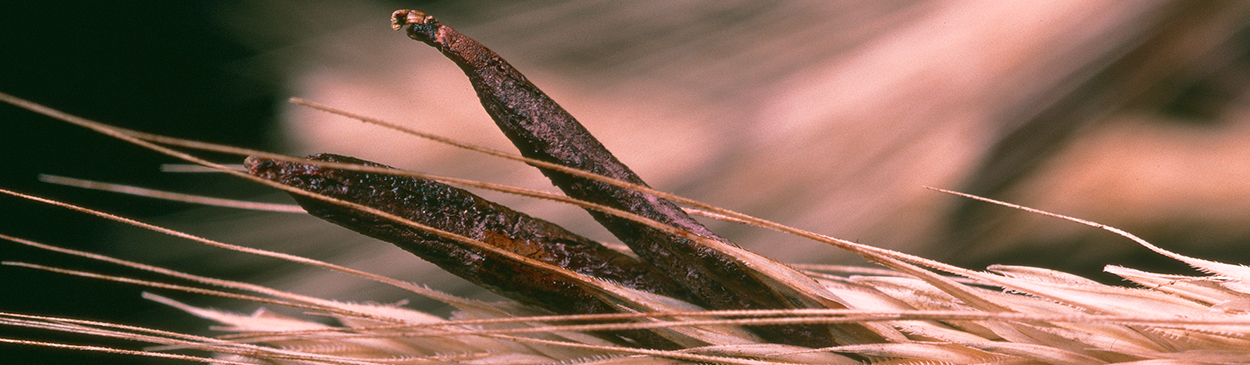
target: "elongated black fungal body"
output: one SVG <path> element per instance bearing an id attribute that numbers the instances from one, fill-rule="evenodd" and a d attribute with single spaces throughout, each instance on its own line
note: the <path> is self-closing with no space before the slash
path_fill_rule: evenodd
<path id="1" fill-rule="evenodd" d="M 550 223 L 486 200 L 467 191 L 427 179 L 330 168 L 309 164 L 250 157 L 245 163 L 250 174 L 307 191 L 367 206 L 428 226 L 477 240 L 516 254 L 639 290 L 676 298 L 687 298 L 685 291 L 649 265 Z M 312 215 L 374 238 L 389 242 L 430 262 L 449 272 L 503 296 L 560 314 L 614 313 L 618 311 L 580 285 L 535 267 L 503 258 L 499 254 L 474 248 L 465 244 L 358 210 L 299 195 L 291 195 Z M 617 331 L 607 336 L 624 336 L 644 346 L 658 348 L 673 347 L 672 343 L 647 331 Z M 321 154 L 308 157 L 312 160 L 389 168 L 383 165 L 345 156 Z"/>
<path id="2" fill-rule="evenodd" d="M 425 13 L 411 10 L 399 10 L 392 15 L 394 29 L 409 26 L 407 36 L 437 48 L 466 73 L 486 110 L 505 134 L 525 157 L 559 164 L 644 186 L 643 180 L 617 159 L 573 117 L 498 55 L 472 39 L 444 25 Z M 727 254 L 682 237 L 626 219 L 587 209 L 593 217 L 640 256 L 662 270 L 694 295 L 697 304 L 716 309 L 779 309 L 803 307 L 795 300 L 772 290 Z M 539 169 L 569 197 L 624 210 L 711 239 L 734 245 L 709 230 L 671 202 L 649 194 L 548 169 Z M 808 325 L 754 327 L 762 337 L 771 341 L 813 347 L 831 346 L 837 342 L 829 326 Z"/>

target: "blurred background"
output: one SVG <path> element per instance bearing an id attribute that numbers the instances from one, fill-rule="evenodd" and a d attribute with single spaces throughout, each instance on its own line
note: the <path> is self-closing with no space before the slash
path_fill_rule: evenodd
<path id="1" fill-rule="evenodd" d="M 183 137 L 301 155 L 319 152 L 346 154 L 419 171 L 555 191 L 536 170 L 285 104 L 292 95 L 501 150 L 514 151 L 482 110 L 463 74 L 437 51 L 389 29 L 389 13 L 400 8 L 422 9 L 501 54 L 583 122 L 602 142 L 655 188 L 808 230 L 978 269 L 990 264 L 1038 265 L 1117 283 L 1100 269 L 1107 264 L 1186 274 L 1194 273 L 1110 233 L 925 190 L 934 185 L 1109 224 L 1182 254 L 1235 263 L 1250 263 L 1250 143 L 1246 81 L 1250 79 L 1250 5 L 1242 2 L 1097 1 L 1005 2 L 818 1 L 522 2 L 181 2 L 105 7 L 91 2 L 50 2 L 0 5 L 0 91 L 114 125 Z M 307 217 L 203 208 L 38 183 L 40 173 L 255 200 L 284 201 L 281 195 L 219 175 L 160 173 L 158 167 L 173 160 L 8 106 L 0 106 L 5 138 L 0 187 L 73 202 L 233 243 L 310 256 L 485 300 L 492 297 L 396 249 Z M 416 307 L 446 310 L 419 297 L 334 274 L 212 249 L 18 199 L 0 196 L 0 232 L 206 275 L 271 285 L 305 294 L 352 301 L 392 302 L 407 299 Z M 141 288 L 9 267 L 0 269 L 1 310 L 114 321 L 204 334 L 210 323 L 139 298 Z M 784 262 L 864 264 L 856 257 L 812 242 L 733 224 L 709 222 L 711 229 L 744 246 Z M 489 193 L 483 195 L 600 240 L 615 241 L 577 208 Z M 0 345 L 0 353 L 32 363 L 133 363 L 134 358 Z M 141 273 L 0 243 L 0 258 L 144 277 Z M 194 304 L 250 312 L 257 305 L 163 293 Z M 82 342 L 89 339 L 2 328 L 0 336 Z"/>

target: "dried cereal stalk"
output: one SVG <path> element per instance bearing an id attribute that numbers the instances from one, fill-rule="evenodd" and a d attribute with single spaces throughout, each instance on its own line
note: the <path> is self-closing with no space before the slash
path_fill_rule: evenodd
<path id="1" fill-rule="evenodd" d="M 987 271 L 974 271 L 808 232 L 655 191 L 611 155 L 581 125 L 493 52 L 420 12 L 405 10 L 393 14 L 396 29 L 408 26 L 408 35 L 439 48 L 466 72 L 488 111 L 525 157 L 487 151 L 538 166 L 568 197 L 464 180 L 407 172 L 347 157 L 324 155 L 306 159 L 159 136 L 111 127 L 4 94 L 3 101 L 166 154 L 288 192 L 312 215 L 393 243 L 516 302 L 488 303 L 460 298 L 423 287 L 314 260 L 223 243 L 84 208 L 6 190 L 0 192 L 71 209 L 209 245 L 347 273 L 447 303 L 459 311 L 448 319 L 393 305 L 341 303 L 244 283 L 204 277 L 1 235 L 13 242 L 159 274 L 184 285 L 12 262 L 8 265 L 177 291 L 297 308 L 337 319 L 337 326 L 259 311 L 250 316 L 194 307 L 151 293 L 144 297 L 223 324 L 231 334 L 214 338 L 91 321 L 0 313 L 0 324 L 138 341 L 155 347 L 133 350 L 6 339 L 2 342 L 225 364 L 281 363 L 368 364 L 445 362 L 495 364 L 548 363 L 615 364 L 687 362 L 741 364 L 845 363 L 1092 364 L 1238 363 L 1250 358 L 1249 268 L 1187 257 L 1158 248 L 1123 231 L 1078 219 L 1011 206 L 1108 230 L 1211 275 L 1194 277 L 1156 274 L 1111 265 L 1106 270 L 1140 285 L 1135 288 L 1109 286 L 1061 272 L 1029 267 L 993 266 Z M 810 266 L 801 271 L 750 252 L 711 233 L 676 204 L 699 208 L 692 212 L 798 235 L 857 253 L 889 269 L 854 275 Z M 449 185 L 471 186 L 560 201 L 584 207 L 636 253 L 640 260 Z M 249 176 L 171 147 L 248 155 Z M 61 180 L 116 191 L 118 187 Z M 181 350 L 208 351 L 211 359 Z"/>

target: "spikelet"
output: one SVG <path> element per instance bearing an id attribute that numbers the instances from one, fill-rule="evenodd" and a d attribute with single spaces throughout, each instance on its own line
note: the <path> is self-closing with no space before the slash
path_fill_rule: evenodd
<path id="1" fill-rule="evenodd" d="M 5 194 L 48 203 L 212 246 L 353 275 L 446 303 L 457 310 L 446 318 L 392 304 L 350 303 L 306 296 L 242 282 L 215 279 L 5 236 L 8 241 L 163 275 L 168 283 L 15 262 L 4 264 L 143 286 L 156 291 L 180 292 L 254 302 L 259 309 L 249 315 L 193 306 L 150 292 L 143 297 L 217 323 L 226 336 L 207 337 L 91 321 L 0 313 L 4 325 L 133 340 L 149 346 L 142 350 L 71 345 L 3 338 L 3 342 L 226 364 L 396 364 L 440 362 L 480 364 L 641 364 L 678 362 L 744 364 L 950 364 L 1239 363 L 1250 358 L 1249 268 L 1192 258 L 1161 249 L 1120 230 L 1079 219 L 1014 207 L 1100 228 L 1124 236 L 1157 253 L 1189 265 L 1205 276 L 1159 274 L 1110 265 L 1105 270 L 1136 284 L 1132 287 L 1111 286 L 1062 272 L 1040 268 L 999 265 L 975 271 L 797 229 L 623 182 L 622 186 L 683 204 L 692 213 L 791 234 L 852 252 L 884 267 L 876 270 L 782 265 L 732 245 L 707 245 L 741 263 L 773 292 L 832 299 L 829 308 L 707 310 L 687 302 L 569 273 L 560 274 L 590 286 L 620 313 L 562 315 L 513 302 L 484 302 L 457 297 L 417 285 L 301 257 L 227 244 L 63 203 L 3 190 Z M 295 194 L 308 193 L 228 169 L 169 146 L 319 164 L 296 158 L 116 129 L 0 93 L 3 101 L 151 149 Z M 816 348 L 788 345 L 766 340 L 750 328 L 797 325 L 862 325 L 875 339 Z M 551 195 L 476 182 L 382 169 L 371 169 L 325 163 L 320 166 L 431 179 L 577 204 L 638 222 L 644 221 L 600 205 Z M 614 331 L 650 331 L 682 347 L 677 349 L 656 349 L 613 341 L 595 334 Z M 119 191 L 133 188 L 52 177 L 48 181 Z M 287 211 L 299 209 L 190 198 L 194 201 Z M 304 317 L 272 313 L 265 308 L 288 307 L 307 312 Z M 370 122 L 381 123 L 305 101 L 299 103 Z M 329 203 L 367 211 L 372 208 L 322 196 Z M 397 223 L 419 226 L 401 217 L 392 217 Z M 533 165 L 542 162 L 504 155 Z M 143 195 L 180 196 L 144 191 Z"/>
<path id="2" fill-rule="evenodd" d="M 225 364 L 264 363 L 315 363 L 350 364 L 448 362 L 486 364 L 557 363 L 614 364 L 692 362 L 749 364 L 768 363 L 1025 363 L 1074 364 L 1099 363 L 1227 363 L 1244 361 L 1250 348 L 1248 268 L 1188 257 L 1163 250 L 1115 228 L 1067 217 L 1058 217 L 1108 230 L 1134 240 L 1147 249 L 1188 264 L 1206 276 L 1156 274 L 1110 265 L 1106 270 L 1138 285 L 1134 287 L 1111 286 L 1065 273 L 1040 268 L 994 265 L 986 271 L 967 270 L 899 253 L 832 238 L 725 211 L 705 214 L 804 236 L 857 253 L 890 269 L 843 275 L 838 267 L 803 266 L 803 273 L 841 300 L 845 309 L 705 310 L 673 299 L 617 288 L 609 289 L 625 300 L 652 305 L 651 311 L 614 314 L 558 315 L 509 302 L 489 303 L 459 298 L 422 287 L 307 259 L 225 244 L 176 232 L 165 232 L 210 245 L 346 272 L 445 302 L 458 310 L 448 319 L 394 305 L 347 303 L 308 297 L 244 283 L 207 278 L 3 236 L 11 241 L 131 267 L 198 283 L 192 287 L 10 262 L 6 264 L 174 290 L 299 308 L 316 315 L 300 319 L 264 311 L 242 314 L 190 306 L 155 293 L 144 297 L 217 322 L 230 334 L 211 338 L 94 322 L 5 313 L 3 321 L 8 325 L 136 340 L 155 346 L 143 351 L 70 346 L 76 349 L 189 359 Z M 795 324 L 874 323 L 885 341 L 810 348 L 768 343 L 740 326 Z M 192 143 L 112 128 L 61 113 L 6 95 L 5 101 L 174 155 L 181 153 L 145 141 L 187 145 Z M 591 331 L 655 329 L 687 347 L 675 351 L 624 346 L 590 335 Z M 155 230 L 163 229 L 58 202 L 47 202 Z M 213 359 L 176 354 L 184 348 L 215 352 Z M 3 340 L 31 345 L 69 346 L 12 339 Z M 326 316 L 336 319 L 337 325 L 326 325 L 314 319 Z M 199 143 L 196 148 L 229 149 Z M 197 163 L 213 164 L 181 154 Z M 788 285 L 785 278 L 774 284 Z"/>

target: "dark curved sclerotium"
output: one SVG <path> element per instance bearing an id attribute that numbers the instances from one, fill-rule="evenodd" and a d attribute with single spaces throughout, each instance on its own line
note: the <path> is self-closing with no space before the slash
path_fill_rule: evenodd
<path id="1" fill-rule="evenodd" d="M 427 179 L 338 169 L 309 164 L 250 157 L 245 163 L 252 175 L 310 192 L 366 206 L 428 226 L 480 241 L 500 249 L 599 279 L 611 281 L 630 288 L 676 298 L 686 298 L 685 292 L 649 265 L 550 223 L 486 200 L 467 191 Z M 617 313 L 616 309 L 596 296 L 595 292 L 563 277 L 470 245 L 355 209 L 292 193 L 296 201 L 312 215 L 374 238 L 389 242 L 430 262 L 449 272 L 510 299 L 561 314 Z M 618 331 L 598 334 L 616 340 L 617 336 L 629 338 L 637 344 L 655 348 L 673 348 L 673 343 L 647 331 Z M 344 156 L 321 154 L 310 156 L 310 160 L 389 168 L 384 165 Z"/>
<path id="2" fill-rule="evenodd" d="M 408 25 L 408 36 L 438 49 L 465 72 L 487 112 L 524 156 L 581 170 L 644 186 L 643 180 L 617 159 L 573 117 L 502 58 L 482 45 L 419 11 L 401 10 L 392 15 L 393 27 L 398 30 Z M 771 289 L 729 255 L 678 235 L 674 235 L 630 220 L 587 209 L 593 217 L 640 256 L 663 271 L 693 294 L 697 304 L 716 309 L 780 309 L 802 307 L 797 301 Z M 569 197 L 619 209 L 678 228 L 702 237 L 730 244 L 687 215 L 679 206 L 653 195 L 553 170 L 539 169 Z M 752 329 L 770 341 L 813 347 L 829 346 L 839 342 L 850 343 L 855 335 L 848 335 L 835 327 L 816 325 L 759 326 Z"/>

